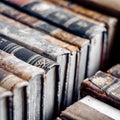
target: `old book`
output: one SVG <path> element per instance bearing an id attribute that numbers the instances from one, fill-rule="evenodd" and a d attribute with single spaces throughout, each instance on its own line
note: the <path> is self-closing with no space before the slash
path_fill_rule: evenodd
<path id="1" fill-rule="evenodd" d="M 9 99 L 11 98 L 12 94 L 13 93 L 0 86 L 0 120 L 9 120 L 7 119 L 12 120 L 12 118 L 9 113 L 10 113 L 10 108 L 11 110 L 10 105 L 12 103 L 9 103 Z"/>
<path id="2" fill-rule="evenodd" d="M 60 101 L 62 102 L 61 96 L 63 96 L 64 91 L 66 92 L 65 87 L 65 84 L 70 81 L 73 83 L 70 83 L 71 87 L 69 87 L 70 89 L 73 88 L 74 78 L 75 67 L 76 63 L 76 56 L 79 55 L 78 52 L 79 49 L 76 47 L 72 45 L 65 43 L 50 36 L 44 33 L 37 31 L 26 26 L 18 22 L 15 22 L 15 21 L 4 16 L 0 15 L 1 17 L 0 16 L 1 21 L 5 21 L 5 25 L 9 32 L 10 33 L 6 33 L 5 29 L 1 31 L 1 35 L 2 34 L 11 38 L 13 39 L 11 40 L 19 44 L 23 45 L 23 46 L 33 50 L 34 51 L 59 63 L 61 67 L 61 71 L 60 78 L 61 78 L 60 83 L 61 88 L 60 93 Z M 72 96 L 72 94 L 70 91 L 70 95 Z M 20 34 L 15 34 L 16 32 Z M 0 23 L 3 25 L 3 22 Z M 13 28 L 11 31 L 11 27 Z M 65 97 L 66 95 L 66 93 L 65 92 Z M 31 39 L 28 39 L 29 38 Z M 71 98 L 72 100 L 72 97 Z"/>
<path id="3" fill-rule="evenodd" d="M 29 15 L 19 11 L 13 8 L 1 3 L 0 6 L 0 12 L 5 15 L 22 23 L 29 26 L 34 28 L 38 30 L 40 30 L 48 34 L 49 34 L 54 37 L 63 41 L 79 47 L 79 52 L 77 52 L 76 61 L 77 61 L 76 65 L 76 69 L 75 70 L 73 66 L 72 69 L 72 71 L 74 70 L 76 71 L 75 76 L 73 74 L 74 72 L 69 73 L 72 75 L 70 76 L 74 76 L 75 79 L 74 87 L 75 89 L 74 95 L 77 97 L 79 93 L 77 92 L 80 90 L 78 90 L 80 86 L 78 85 L 81 85 L 77 83 L 79 83 L 84 79 L 86 66 L 87 54 L 87 50 L 89 41 L 80 37 L 77 36 L 73 34 L 68 33 L 68 32 L 61 29 L 55 26 L 43 21 Z M 68 95 L 68 104 L 70 104 L 72 99 L 71 98 L 71 90 L 69 89 L 73 89 L 73 83 L 72 77 L 70 77 L 68 85 L 68 92 L 69 90 L 67 97 Z M 70 45 L 68 50 L 70 50 L 71 52 Z M 76 62 L 71 62 L 74 63 Z M 71 84 L 72 86 L 70 86 Z"/>
<path id="4" fill-rule="evenodd" d="M 43 97 L 42 98 L 42 105 L 43 116 L 47 118 L 45 119 L 53 119 L 53 117 L 58 108 L 56 107 L 58 107 L 57 90 L 58 89 L 57 87 L 60 79 L 59 76 L 60 69 L 58 64 L 53 61 L 38 54 L 30 50 L 16 44 L 10 41 L 7 38 L 0 36 L 0 49 L 15 56 L 20 59 L 30 64 L 40 68 L 44 69 L 46 75 L 45 79 L 42 84 L 42 90 L 41 92 Z M 48 100 L 49 98 L 49 102 Z"/>
<path id="5" fill-rule="evenodd" d="M 110 68 L 107 72 L 114 76 L 118 78 L 120 78 L 120 64 L 118 64 Z"/>
<path id="6" fill-rule="evenodd" d="M 111 105 L 112 106 L 116 107 L 116 108 L 120 109 L 120 94 L 119 96 L 120 92 L 120 79 L 119 79 L 115 77 L 110 75 L 111 74 L 100 72 L 102 71 L 98 71 L 95 75 L 91 77 L 86 79 L 87 80 L 84 80 L 81 86 L 81 95 L 82 97 L 86 95 L 90 95 L 106 103 Z"/>
<path id="7" fill-rule="evenodd" d="M 70 52 L 67 50 L 61 47 L 55 45 L 44 39 L 43 38 L 48 35 L 37 31 L 36 30 L 25 27 L 25 29 L 22 28 L 25 26 L 21 27 L 19 27 L 16 25 L 11 24 L 11 22 L 17 23 L 15 24 L 20 24 L 20 26 L 22 26 L 23 25 L 12 20 L 9 20 L 10 21 L 9 23 L 7 18 L 3 16 L 0 17 L 1 23 L 1 27 L 3 27 L 3 23 L 5 25 L 4 30 L 1 30 L 1 34 L 2 34 L 11 38 L 12 41 L 24 46 L 25 47 L 34 51 L 38 53 L 59 63 L 61 67 L 60 80 L 60 93 L 59 98 L 60 96 L 60 103 L 62 100 L 63 92 L 65 81 L 67 81 L 69 68 L 70 60 L 69 61 Z M 48 37 L 48 38 L 49 39 L 54 39 L 49 36 Z M 7 29 L 8 33 L 7 33 L 5 29 Z M 6 19 L 6 23 L 5 21 Z"/>
<path id="8" fill-rule="evenodd" d="M 41 106 L 40 107 L 41 99 L 41 95 L 42 97 L 41 89 L 42 81 L 44 80 L 45 76 L 44 70 L 43 70 L 39 68 L 28 64 L 20 60 L 14 56 L 7 53 L 1 50 L 0 51 L 0 67 L 12 73 L 13 73 L 24 80 L 29 81 L 29 86 L 27 88 L 27 96 L 28 94 L 27 99 L 28 99 L 26 105 L 27 103 L 27 108 L 28 112 L 26 114 L 28 119 L 37 120 L 35 119 L 40 118 L 41 108 L 40 110 Z"/>
<path id="9" fill-rule="evenodd" d="M 23 80 L 20 78 L 11 73 L 4 70 L 5 69 L 0 68 L 0 86 L 12 92 L 13 94 L 12 101 L 9 102 L 13 102 L 13 118 L 11 119 L 18 120 L 26 119 L 27 118 L 26 114 L 27 110 L 26 108 L 27 96 L 26 90 L 28 85 L 28 82 Z"/>
<path id="10" fill-rule="evenodd" d="M 119 0 L 100 0 L 102 1 L 94 0 L 74 0 L 81 4 L 88 6 L 89 4 L 89 7 L 93 9 L 93 8 L 100 11 L 105 13 L 108 14 L 109 14 L 116 17 L 120 17 L 120 4 Z"/>
<path id="11" fill-rule="evenodd" d="M 67 10 L 55 5 L 51 3 L 38 1 L 30 3 L 28 1 L 28 5 L 25 1 L 25 5 L 24 3 L 20 6 L 18 2 L 18 5 L 16 0 L 16 4 L 23 9 L 29 13 L 34 15 L 51 23 L 66 30 L 84 38 L 90 39 L 90 42 L 91 44 L 89 48 L 90 51 L 88 59 L 87 67 L 87 71 L 86 76 L 89 76 L 93 74 L 99 69 L 101 61 L 101 53 L 103 49 L 102 48 L 102 44 L 107 44 L 102 42 L 104 41 L 105 43 L 106 37 L 106 31 L 104 25 L 99 23 L 99 24 L 93 22 L 88 18 L 78 15 L 74 14 Z M 15 3 L 14 1 L 10 1 L 8 2 Z M 96 56 L 97 54 L 97 58 Z"/>
<path id="12" fill-rule="evenodd" d="M 92 119 L 97 120 L 119 120 L 120 116 L 120 111 L 117 109 L 102 102 L 90 96 L 87 96 L 85 97 L 72 105 L 69 107 L 65 109 L 67 110 L 62 111 L 61 116 L 60 114 L 60 118 L 62 118 L 62 120 L 94 120 Z"/>
<path id="13" fill-rule="evenodd" d="M 86 8 L 81 5 L 79 5 L 67 0 L 58 0 L 60 1 L 56 0 L 50 0 L 55 3 L 56 3 L 56 4 L 66 8 L 79 14 L 81 14 L 93 19 L 98 21 L 104 23 L 106 28 L 108 32 L 107 48 L 106 59 L 107 59 L 106 61 L 108 60 L 110 56 L 111 50 L 113 43 L 113 42 L 115 38 L 116 29 L 115 28 L 117 27 L 118 19 L 114 18 L 116 17 L 109 16 L 93 10 Z"/>

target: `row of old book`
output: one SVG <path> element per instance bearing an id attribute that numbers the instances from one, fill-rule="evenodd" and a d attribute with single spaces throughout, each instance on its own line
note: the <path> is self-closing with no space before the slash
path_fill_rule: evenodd
<path id="1" fill-rule="evenodd" d="M 0 115 L 1 119 L 0 120 L 8 119 L 13 120 L 26 120 L 24 119 L 33 120 L 51 120 L 57 116 L 60 112 L 60 111 L 64 109 L 80 98 L 80 89 L 81 83 L 86 77 L 90 77 L 92 75 L 98 70 L 104 68 L 109 57 L 115 33 L 115 28 L 117 25 L 118 20 L 112 17 L 104 15 L 94 11 L 90 11 L 87 9 L 65 0 L 48 0 L 41 1 L 37 0 L 2 0 L 0 3 L 0 62 L 1 73 L 0 75 L 1 81 L 0 86 L 7 90 L 1 90 L 1 96 L 5 96 L 4 103 L 0 110 L 1 111 Z"/>
<path id="2" fill-rule="evenodd" d="M 82 99 L 78 101 L 72 105 L 68 107 L 63 111 L 61 112 L 60 117 L 55 120 L 119 120 L 120 118 L 120 64 L 117 64 L 108 70 L 107 73 L 100 71 L 98 71 L 95 75 L 90 77 L 86 79 L 82 82 L 80 90 Z"/>

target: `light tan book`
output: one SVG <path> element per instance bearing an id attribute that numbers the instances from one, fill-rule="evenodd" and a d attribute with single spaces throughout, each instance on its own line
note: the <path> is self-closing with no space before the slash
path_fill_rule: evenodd
<path id="1" fill-rule="evenodd" d="M 20 78 L 11 73 L 4 70 L 5 69 L 0 68 L 0 86 L 12 92 L 13 93 L 13 97 L 12 97 L 11 101 L 7 101 L 14 105 L 11 106 L 11 109 L 13 109 L 13 118 L 11 118 L 15 120 L 19 120 L 26 119 L 27 118 L 26 113 L 27 111 L 26 107 L 27 99 L 27 95 L 26 91 L 27 92 L 26 90 L 28 85 L 28 82 L 23 80 L 23 79 Z M 12 110 L 11 113 L 9 114 L 12 114 Z"/>
<path id="2" fill-rule="evenodd" d="M 30 119 L 35 120 L 35 119 L 40 117 L 41 105 L 40 107 L 41 99 L 41 89 L 42 79 L 43 81 L 45 77 L 45 73 L 44 70 L 43 70 L 39 68 L 26 63 L 22 61 L 14 56 L 7 53 L 1 50 L 0 51 L 0 67 L 12 73 L 13 73 L 19 77 L 26 81 L 29 81 L 29 86 L 27 88 L 27 96 L 28 94 L 27 106 L 28 112 L 26 114 L 29 120 Z"/>
<path id="3" fill-rule="evenodd" d="M 10 108 L 11 110 L 10 105 L 11 104 L 13 104 L 9 102 L 10 97 L 11 99 L 12 94 L 13 93 L 0 86 L 0 120 L 6 120 L 10 119 L 11 120 L 10 117 L 12 118 L 10 114 Z"/>

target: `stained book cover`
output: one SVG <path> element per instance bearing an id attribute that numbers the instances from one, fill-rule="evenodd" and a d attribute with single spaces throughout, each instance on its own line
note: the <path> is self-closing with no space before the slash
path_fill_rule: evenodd
<path id="1" fill-rule="evenodd" d="M 104 23 L 106 28 L 108 32 L 108 34 L 107 45 L 106 43 L 107 47 L 106 55 L 105 58 L 106 56 L 105 61 L 107 62 L 110 56 L 111 51 L 113 43 L 113 42 L 115 38 L 116 29 L 115 28 L 117 27 L 118 19 L 114 17 L 106 15 L 101 13 L 87 8 L 82 6 L 83 5 L 79 5 L 70 1 L 64 0 L 58 0 L 60 1 L 56 0 L 51 0 L 52 2 L 56 4 L 66 8 L 79 14 L 81 14 L 88 17 L 100 22 Z"/>
<path id="2" fill-rule="evenodd" d="M 33 29 L 28 28 L 30 27 L 25 27 L 25 29 L 23 29 L 24 25 L 21 24 L 12 20 L 11 20 L 6 17 L 2 16 L 0 17 L 1 23 L 1 28 L 4 28 L 4 30 L 1 29 L 1 35 L 2 33 L 5 37 L 6 36 L 10 37 L 12 41 L 24 46 L 25 47 L 34 51 L 37 53 L 42 55 L 55 61 L 60 64 L 61 68 L 60 79 L 61 77 L 60 84 L 61 88 L 59 97 L 62 98 L 61 95 L 62 97 L 63 92 L 64 84 L 67 79 L 69 69 L 70 61 L 69 57 L 70 55 L 70 51 L 66 50 L 66 49 L 53 44 L 50 42 L 48 40 L 49 39 L 53 40 L 53 38 L 41 32 L 37 31 Z M 5 29 L 7 29 L 8 32 L 7 33 Z M 20 25 L 18 28 L 18 24 Z M 45 36 L 46 38 L 47 40 L 45 40 Z M 62 100 L 63 99 L 59 100 L 62 101 Z M 13 22 L 14 24 L 11 23 Z M 2 25 L 4 24 L 5 26 Z M 9 23 L 8 21 L 9 19 Z M 65 45 L 64 47 L 66 47 Z"/>
<path id="3" fill-rule="evenodd" d="M 120 79 L 119 79 L 115 77 L 110 75 L 111 74 L 100 72 L 102 71 L 98 71 L 95 75 L 83 81 L 83 82 L 80 89 L 81 89 L 81 95 L 82 97 L 86 95 L 90 95 L 106 103 L 111 105 L 112 106 L 116 107 L 116 108 L 120 109 L 120 94 L 119 96 L 120 92 Z"/>
<path id="4" fill-rule="evenodd" d="M 100 11 L 101 12 L 105 12 L 103 13 L 109 14 L 116 17 L 120 17 L 120 4 L 119 0 L 100 0 L 102 1 L 94 0 L 74 0 L 77 1 L 79 3 L 85 5 L 86 6 L 90 5 L 88 6 L 93 9 L 93 8 Z"/>
<path id="5" fill-rule="evenodd" d="M 116 77 L 120 79 L 120 64 L 118 64 L 110 68 L 107 72 Z"/>
<path id="6" fill-rule="evenodd" d="M 69 11 L 59 7 L 60 6 L 56 6 L 53 4 L 46 2 L 42 1 L 44 2 L 36 1 L 38 2 L 34 2 L 26 4 L 26 2 L 21 5 L 21 7 L 21 8 L 30 13 L 34 15 L 51 23 L 66 30 L 84 38 L 86 38 L 90 39 L 90 42 L 91 44 L 89 49 L 90 51 L 88 59 L 87 67 L 87 71 L 86 76 L 89 76 L 93 74 L 99 69 L 101 62 L 101 57 L 102 53 L 106 51 L 106 47 L 105 49 L 102 49 L 102 44 L 105 44 L 106 40 L 106 32 L 105 28 L 103 24 L 99 24 L 99 25 L 94 23 L 87 19 L 82 16 L 74 14 Z M 98 56 L 97 59 L 95 56 L 97 55 Z M 10 2 L 15 3 L 14 1 L 12 2 L 12 1 Z M 19 5 L 20 7 L 19 3 L 16 5 Z M 104 41 L 104 43 L 102 42 Z M 104 37 L 104 40 L 103 39 Z M 97 44 L 94 44 L 95 43 Z M 95 60 L 96 59 L 96 62 Z"/>
<path id="7" fill-rule="evenodd" d="M 10 105 L 11 104 L 13 103 L 9 103 L 9 100 L 12 96 L 13 95 L 12 92 L 11 92 L 8 90 L 0 86 L 0 120 L 9 120 L 7 119 L 12 120 L 12 118 L 10 114 L 10 108 L 11 110 Z"/>
<path id="8" fill-rule="evenodd" d="M 64 96 L 62 94 L 64 93 L 64 89 L 63 91 L 65 85 L 69 79 L 73 79 L 70 81 L 74 82 L 74 75 L 75 70 L 76 58 L 78 48 L 72 45 L 68 44 L 56 39 L 49 36 L 44 33 L 40 32 L 23 25 L 23 24 L 21 25 L 20 23 L 13 21 L 15 20 L 8 19 L 8 18 L 1 15 L 1 17 L 0 17 L 2 21 L 5 21 L 5 25 L 9 32 L 6 35 L 5 29 L 3 30 L 1 30 L 1 34 L 2 34 L 11 38 L 12 38 L 12 41 L 24 46 L 38 53 L 55 61 L 59 63 L 61 67 L 61 71 L 60 78 L 61 76 L 60 84 L 61 88 L 60 93 L 60 100 L 62 103 L 62 97 L 61 97 L 62 95 L 64 100 Z M 17 32 L 19 34 L 14 34 Z M 1 23 L 3 26 L 3 22 Z M 70 89 L 73 87 L 69 87 Z M 71 96 L 69 97 L 73 98 Z M 11 29 L 12 27 L 12 31 Z M 31 33 L 31 37 L 30 35 Z M 72 85 L 71 83 L 70 85 Z M 71 93 L 69 94 L 71 95 Z M 23 31 L 25 32 L 22 32 Z M 66 90 L 65 91 L 66 93 Z"/>
<path id="9" fill-rule="evenodd" d="M 44 70 L 43 70 L 39 68 L 28 64 L 22 61 L 14 56 L 7 53 L 1 50 L 0 51 L 0 67 L 12 73 L 13 73 L 19 77 L 26 81 L 29 81 L 29 86 L 27 88 L 27 97 L 28 95 L 27 100 L 28 98 L 26 105 L 27 103 L 27 108 L 28 112 L 26 114 L 28 119 L 36 120 L 36 119 L 40 117 L 41 110 L 40 109 L 41 107 L 39 106 L 41 102 L 41 88 L 42 80 L 44 80 L 45 76 Z"/>
<path id="10" fill-rule="evenodd" d="M 27 94 L 26 91 L 28 84 L 28 82 L 23 80 L 9 72 L 6 71 L 1 68 L 0 69 L 0 86 L 12 92 L 13 94 L 12 101 L 9 102 L 13 102 L 12 104 L 14 105 L 10 107 L 14 108 L 13 109 L 13 113 L 12 112 L 12 110 L 10 114 L 12 114 L 13 114 L 13 118 L 11 119 L 17 120 L 26 119 L 27 116 L 26 115 L 27 110 L 26 107 Z"/>
<path id="11" fill-rule="evenodd" d="M 63 120 L 94 120 L 92 119 L 97 120 L 119 120 L 120 114 L 119 115 L 119 110 L 112 107 L 94 98 L 90 96 L 87 96 L 82 99 L 78 101 L 64 110 L 64 111 L 61 112 L 60 117 Z"/>
<path id="12" fill-rule="evenodd" d="M 38 54 L 30 50 L 16 44 L 10 41 L 7 38 L 0 36 L 0 49 L 15 56 L 20 59 L 30 64 L 40 68 L 44 69 L 46 75 L 45 79 L 42 84 L 42 90 L 41 92 L 43 97 L 42 98 L 42 105 L 39 106 L 43 106 L 42 109 L 43 113 L 42 113 L 45 118 L 45 116 L 53 119 L 53 116 L 55 116 L 55 111 L 56 113 L 58 105 L 58 101 L 57 94 L 58 96 L 57 90 L 59 86 L 58 86 L 60 78 L 59 77 L 60 69 L 58 64 L 53 61 Z M 51 87 L 48 86 L 52 85 L 51 86 Z M 48 100 L 49 98 L 49 102 Z"/>
<path id="13" fill-rule="evenodd" d="M 77 96 L 78 96 L 78 94 L 77 92 L 79 88 L 78 83 L 84 79 L 85 73 L 87 53 L 87 49 L 89 41 L 85 39 L 69 33 L 55 26 L 43 21 L 31 16 L 17 10 L 13 8 L 1 3 L 1 8 L 0 12 L 5 15 L 22 23 L 29 26 L 41 31 L 45 32 L 45 33 L 49 34 L 54 37 L 61 40 L 62 41 L 78 46 L 79 48 L 79 52 L 77 52 L 76 61 L 77 61 L 76 66 L 76 72 L 74 77 L 75 79 L 74 87 L 75 89 L 74 95 Z M 64 47 L 67 49 L 71 51 L 73 51 L 78 50 L 73 47 L 69 45 L 68 47 Z M 68 85 L 69 86 L 71 86 L 68 89 L 72 88 L 73 83 L 72 82 L 68 82 L 72 85 L 72 86 Z M 74 81 L 72 79 L 70 76 L 71 80 L 69 78 L 69 81 Z M 66 101 L 71 101 L 70 99 L 72 98 L 68 97 L 69 100 Z M 75 73 L 73 72 L 69 74 L 71 74 L 72 77 L 73 76 L 72 73 Z M 69 92 L 71 94 L 71 90 L 68 90 Z M 58 44 L 59 45 L 58 41 L 56 41 Z M 73 69 L 72 67 L 72 71 L 73 71 L 74 67 Z M 70 96 L 69 94 L 68 96 Z"/>

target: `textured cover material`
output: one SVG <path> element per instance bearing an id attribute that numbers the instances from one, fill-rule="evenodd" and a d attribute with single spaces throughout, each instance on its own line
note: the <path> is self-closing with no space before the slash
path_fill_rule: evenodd
<path id="1" fill-rule="evenodd" d="M 51 60 L 42 56 L 41 55 L 34 52 L 28 49 L 14 43 L 10 41 L 8 41 L 10 40 L 4 37 L 0 36 L 0 49 L 8 53 L 12 54 L 18 58 L 30 64 L 43 69 L 45 70 L 45 74 L 46 73 L 53 67 L 57 65 L 59 66 L 58 64 Z"/>
<path id="2" fill-rule="evenodd" d="M 79 88 L 78 86 L 79 81 L 83 80 L 84 79 L 86 63 L 87 50 L 86 50 L 89 42 L 88 40 L 75 35 L 63 30 L 64 29 L 61 29 L 55 26 L 43 21 L 29 15 L 19 11 L 13 8 L 2 3 L 0 5 L 1 9 L 0 10 L 1 14 L 5 15 L 22 23 L 29 26 L 41 31 L 45 32 L 50 35 L 63 41 L 79 47 L 79 50 L 77 58 L 78 63 L 75 65 L 77 66 L 76 69 L 77 72 L 75 76 L 76 78 L 76 82 L 77 86 L 75 85 L 76 87 L 74 88 L 78 88 L 77 90 L 77 92 Z M 71 52 L 76 50 L 78 49 L 74 47 L 66 44 L 64 44 L 64 46 L 60 42 L 56 41 L 57 45 L 61 45 L 61 47 L 64 47 L 65 45 L 65 48 L 71 51 Z M 84 53 L 84 58 L 83 56 Z M 84 60 L 84 64 L 83 62 Z"/>
<path id="3" fill-rule="evenodd" d="M 68 32 L 53 25 L 39 19 L 29 15 L 20 11 L 19 11 L 16 9 L 2 3 L 0 3 L 0 8 L 1 8 L 0 10 L 1 14 L 5 15 L 18 21 L 29 26 L 45 32 L 63 41 L 71 44 L 80 47 L 80 48 L 89 43 L 89 41 L 87 41 L 87 39 L 82 38 L 75 35 L 71 33 L 71 34 Z"/>
<path id="4" fill-rule="evenodd" d="M 28 113 L 26 113 L 26 114 L 29 120 L 30 119 L 35 120 L 33 119 L 38 118 L 38 114 L 40 117 L 40 109 L 39 107 L 41 106 L 36 106 L 36 104 L 40 104 L 41 102 L 41 88 L 42 80 L 46 79 L 45 78 L 45 74 L 44 70 L 43 70 L 39 68 L 28 64 L 20 60 L 14 56 L 7 53 L 1 50 L 0 51 L 0 67 L 8 71 L 13 73 L 23 79 L 27 81 L 29 81 L 29 85 L 27 89 L 28 98 L 27 103 Z M 38 109 L 37 110 L 37 111 L 34 110 Z M 33 90 L 34 88 L 34 92 Z M 34 100 L 33 98 L 34 96 Z"/>
<path id="5" fill-rule="evenodd" d="M 95 108 L 92 107 L 85 103 L 84 104 L 84 99 L 88 99 L 86 98 L 88 97 L 84 98 L 81 100 L 75 103 L 66 109 L 67 110 L 62 111 L 61 115 L 59 116 L 64 120 L 94 120 L 92 119 L 99 120 L 113 120 L 112 118 L 107 115 L 106 115 L 100 111 Z M 105 107 L 102 105 L 101 103 L 101 107 Z M 93 102 L 94 105 L 94 98 L 92 102 Z M 101 101 L 98 101 L 98 105 L 99 103 Z M 91 100 L 90 97 L 89 100 Z"/>
<path id="6" fill-rule="evenodd" d="M 81 95 L 82 97 L 86 95 L 90 95 L 109 104 L 119 109 L 120 109 L 120 79 L 117 78 L 110 75 L 111 74 L 104 73 L 100 71 L 98 71 L 94 76 L 83 81 L 82 85 L 81 86 Z"/>
<path id="7" fill-rule="evenodd" d="M 0 23 L 2 24 L 1 28 L 3 26 L 3 22 L 6 21 L 5 26 L 7 27 L 3 30 L 1 30 L 1 34 L 2 34 L 11 38 L 12 38 L 11 40 L 19 44 L 24 46 L 25 47 L 30 49 L 44 56 L 53 60 L 54 60 L 60 64 L 61 68 L 60 79 L 61 77 L 60 83 L 61 81 L 60 86 L 62 86 L 60 92 L 61 95 L 60 96 L 62 95 L 64 91 L 63 90 L 66 83 L 64 83 L 70 79 L 72 79 L 72 82 L 74 82 L 74 76 L 75 74 L 71 73 L 73 74 L 72 77 L 70 73 L 72 70 L 70 65 L 74 65 L 72 64 L 71 63 L 73 55 L 74 57 L 76 53 L 78 49 L 78 48 L 74 46 L 67 43 L 65 43 L 61 41 L 49 36 L 44 33 L 37 31 L 26 26 L 20 23 L 1 15 L 0 20 L 4 21 Z M 6 30 L 5 30 L 6 28 L 8 32 L 6 34 Z M 74 62 L 72 63 L 76 64 L 74 59 Z M 69 51 L 67 50 L 65 49 L 69 49 Z M 73 58 L 76 59 L 76 57 Z M 11 29 L 12 27 L 12 31 Z M 71 55 L 70 53 L 71 51 Z M 75 67 L 74 68 L 75 70 Z M 74 70 L 73 71 L 74 73 Z"/>
<path id="8" fill-rule="evenodd" d="M 58 107 L 57 102 L 58 102 L 57 98 L 57 88 L 58 90 L 57 86 L 58 88 L 57 84 L 58 84 L 60 79 L 59 78 L 59 71 L 60 73 L 59 69 L 60 69 L 58 64 L 53 61 L 38 54 L 32 51 L 30 51 L 30 50 L 16 44 L 10 41 L 9 40 L 9 39 L 4 38 L 0 36 L 0 49 L 8 53 L 10 53 L 17 57 L 18 58 L 30 64 L 40 68 L 44 69 L 45 73 L 46 73 L 46 77 L 45 81 L 42 82 L 51 81 L 51 84 L 53 80 L 53 84 L 50 86 L 54 85 L 52 86 L 55 86 L 55 88 L 50 87 L 49 90 L 50 92 L 51 88 L 54 89 L 55 92 L 54 92 L 50 94 L 54 94 L 55 93 L 56 95 L 54 95 L 54 105 L 55 103 L 54 109 L 56 108 L 56 112 L 58 108 L 57 107 Z M 55 76 L 53 75 L 57 76 L 56 78 L 51 80 L 50 77 L 51 76 L 48 76 L 49 73 L 54 67 L 55 69 L 54 73 L 51 73 L 51 75 L 52 75 Z M 47 96 L 44 91 L 44 90 L 48 89 L 44 86 L 46 85 L 43 85 L 42 90 L 44 94 L 43 95 L 44 100 L 46 100 L 46 95 L 48 98 L 49 94 L 47 92 Z M 49 101 L 51 100 L 49 96 Z M 43 103 L 45 101 L 42 101 L 42 105 Z M 54 115 L 55 114 L 55 110 L 52 111 L 54 111 Z M 50 104 L 46 105 L 49 106 L 49 105 Z M 51 109 L 53 109 L 52 107 Z M 44 107 L 43 108 L 44 110 Z"/>
<path id="9" fill-rule="evenodd" d="M 99 69 L 100 66 L 101 54 L 102 49 L 99 47 L 103 45 L 101 45 L 97 46 L 98 44 L 103 44 L 100 42 L 103 42 L 101 37 L 103 37 L 103 35 L 106 31 L 103 24 L 95 24 L 95 23 L 85 19 L 84 17 L 76 16 L 76 14 L 72 14 L 72 13 L 62 9 L 62 8 L 59 7 L 47 2 L 42 2 L 38 1 L 40 2 L 34 2 L 30 4 L 28 4 L 22 7 L 22 9 L 26 10 L 27 12 L 31 13 L 36 16 L 50 22 L 51 23 L 64 29 L 68 31 L 70 31 L 75 34 L 85 38 L 89 38 L 91 40 L 90 42 L 96 43 L 94 46 L 96 45 L 97 47 L 96 48 L 100 49 L 98 50 L 93 50 L 90 45 L 90 50 L 95 52 L 97 53 L 94 53 L 93 52 L 90 54 L 89 55 L 89 60 L 92 61 L 93 55 L 91 55 L 92 53 L 95 55 L 95 54 L 99 55 L 98 56 L 96 61 L 98 62 L 93 65 L 92 62 L 89 62 L 88 60 L 88 65 L 87 72 L 88 70 L 91 71 L 87 73 L 87 76 L 91 76 L 89 75 L 94 74 L 95 71 Z M 97 40 L 97 43 L 96 42 Z"/>
<path id="10" fill-rule="evenodd" d="M 116 77 L 120 79 L 120 64 L 118 64 L 114 66 L 107 71 L 107 72 Z"/>
<path id="11" fill-rule="evenodd" d="M 23 97 L 24 95 L 22 94 L 22 95 L 19 94 L 19 92 L 16 91 L 21 89 L 21 88 L 25 88 L 24 90 L 24 94 L 26 92 L 26 86 L 28 85 L 28 82 L 27 81 L 25 81 L 19 78 L 11 73 L 10 73 L 0 68 L 0 86 L 1 86 L 6 89 L 9 90 L 13 93 L 13 101 L 12 102 L 13 102 L 13 106 L 12 107 L 13 107 L 13 118 L 14 120 L 18 120 L 18 119 L 21 120 L 21 119 L 25 119 L 25 115 L 27 111 L 26 111 L 26 105 L 25 102 L 27 98 L 27 96 Z M 18 100 L 16 99 L 17 97 L 20 98 L 20 100 L 19 99 Z M 16 102 L 20 102 L 16 104 Z M 23 98 L 20 98 L 20 97 L 23 97 Z M 19 110 L 18 110 L 18 107 L 19 107 Z M 12 114 L 12 113 L 9 113 Z M 17 101 L 16 101 L 17 100 Z M 23 101 L 24 101 L 24 102 Z M 19 118 L 18 118 L 19 117 Z"/>
<path id="12" fill-rule="evenodd" d="M 78 52 L 77 60 L 76 61 L 78 61 L 76 65 L 76 73 L 77 75 L 74 76 L 76 77 L 76 82 L 75 82 L 77 85 L 74 85 L 78 87 L 79 80 L 80 81 L 84 79 L 84 75 L 85 75 L 85 68 L 86 68 L 86 56 L 87 56 L 87 50 L 86 50 L 89 42 L 87 39 L 82 38 L 73 34 L 70 34 L 69 32 L 63 30 L 64 30 L 57 27 L 46 22 L 42 21 L 34 17 L 33 17 L 22 12 L 19 11 L 2 3 L 0 5 L 1 9 L 0 9 L 1 14 L 5 15 L 13 19 L 14 19 L 26 25 L 28 25 L 28 26 L 32 27 L 38 30 L 46 32 L 47 34 L 50 34 L 52 36 L 56 38 L 57 38 L 63 41 L 72 44 L 72 45 L 75 45 L 79 47 L 79 51 L 76 46 L 76 48 L 74 46 L 71 46 L 64 43 L 64 46 L 63 45 L 61 47 L 67 48 L 66 49 L 70 50 L 72 52 L 78 50 L 79 52 Z M 57 45 L 59 45 L 60 46 L 61 44 L 63 44 L 63 43 L 60 43 L 59 41 L 56 41 L 56 43 L 55 43 L 55 40 L 54 41 L 55 44 L 57 43 Z M 52 42 L 51 40 L 50 42 Z M 83 55 L 83 54 L 85 54 Z M 83 62 L 84 61 L 84 62 Z M 78 90 L 77 90 L 78 91 Z"/>
<path id="13" fill-rule="evenodd" d="M 81 5 L 76 4 L 70 1 L 64 0 L 50 0 L 55 3 L 56 3 L 56 4 L 66 8 L 79 14 L 81 14 L 91 18 L 100 22 L 104 23 L 107 29 L 108 33 L 107 49 L 107 51 L 106 55 L 108 56 L 107 59 L 108 59 L 111 52 L 111 49 L 113 41 L 115 37 L 115 31 L 116 33 L 115 27 L 116 29 L 118 20 L 116 18 L 109 16 L 106 15 L 98 12 L 96 11 L 94 11 L 90 9 L 86 8 Z"/>

